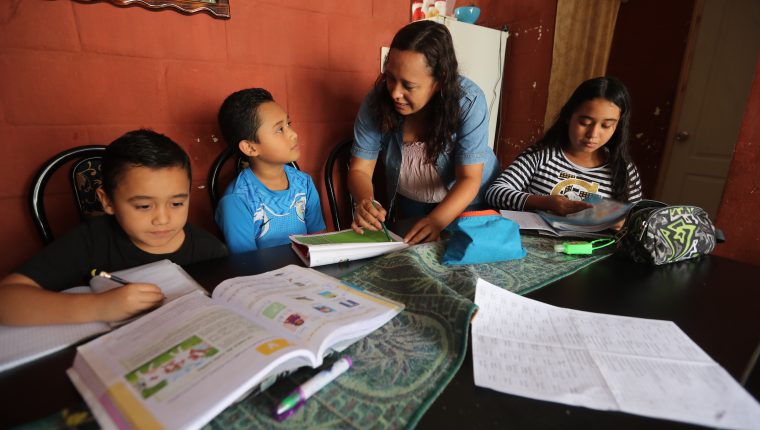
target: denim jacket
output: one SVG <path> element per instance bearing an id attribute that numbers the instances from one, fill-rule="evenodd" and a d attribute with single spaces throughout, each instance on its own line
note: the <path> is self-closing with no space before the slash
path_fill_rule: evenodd
<path id="1" fill-rule="evenodd" d="M 450 190 L 455 182 L 455 165 L 484 164 L 480 190 L 470 205 L 485 203 L 484 195 L 488 185 L 495 179 L 499 172 L 499 167 L 495 154 L 488 145 L 488 110 L 484 93 L 476 84 L 467 78 L 460 76 L 460 83 L 463 95 L 460 101 L 462 120 L 461 128 L 453 135 L 454 150 L 441 152 L 435 163 L 436 169 L 446 187 Z M 368 95 L 362 103 L 354 125 L 354 142 L 350 153 L 356 157 L 369 160 L 376 160 L 380 152 L 384 153 L 383 159 L 386 170 L 388 196 L 394 201 L 398 187 L 402 156 L 403 134 L 403 117 L 400 130 L 383 134 L 373 119 L 370 111 Z"/>

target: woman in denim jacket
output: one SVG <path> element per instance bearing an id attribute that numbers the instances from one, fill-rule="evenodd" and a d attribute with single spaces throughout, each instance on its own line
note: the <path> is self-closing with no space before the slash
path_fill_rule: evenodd
<path id="1" fill-rule="evenodd" d="M 450 33 L 444 25 L 429 21 L 416 21 L 402 28 L 394 37 L 384 68 L 361 107 L 354 126 L 354 141 L 347 185 L 356 203 L 352 228 L 361 234 L 362 228 L 380 230 L 387 213 L 374 198 L 372 178 L 378 156 L 382 151 L 391 205 L 397 204 L 403 218 L 421 217 L 403 239 L 410 244 L 437 240 L 442 230 L 466 209 L 477 209 L 484 206 L 484 191 L 498 174 L 498 164 L 494 153 L 488 146 L 488 110 L 483 92 L 475 83 L 460 75 Z"/>

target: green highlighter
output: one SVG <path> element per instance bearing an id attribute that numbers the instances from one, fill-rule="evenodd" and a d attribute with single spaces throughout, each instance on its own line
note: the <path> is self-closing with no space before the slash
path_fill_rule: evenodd
<path id="1" fill-rule="evenodd" d="M 571 255 L 589 255 L 593 254 L 593 251 L 614 244 L 617 240 L 609 238 L 601 238 L 590 242 L 580 241 L 565 242 L 561 244 L 556 244 L 554 247 L 555 252 L 559 252 Z M 602 245 L 595 246 L 595 244 L 602 242 Z"/>
<path id="2" fill-rule="evenodd" d="M 389 242 L 392 241 L 387 228 L 384 222 L 381 222 L 382 227 L 387 239 Z M 376 209 L 378 209 L 378 203 L 376 200 L 372 200 L 373 207 Z"/>

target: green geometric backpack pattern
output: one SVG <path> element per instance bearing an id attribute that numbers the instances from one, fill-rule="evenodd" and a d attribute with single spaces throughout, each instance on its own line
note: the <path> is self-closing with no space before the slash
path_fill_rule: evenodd
<path id="1" fill-rule="evenodd" d="M 660 265 L 684 260 L 710 253 L 714 248 L 716 242 L 715 235 L 715 228 L 704 210 L 698 207 L 682 205 L 668 206 L 663 203 L 649 200 L 638 202 L 628 213 L 621 235 L 619 249 L 631 257 L 636 262 Z"/>

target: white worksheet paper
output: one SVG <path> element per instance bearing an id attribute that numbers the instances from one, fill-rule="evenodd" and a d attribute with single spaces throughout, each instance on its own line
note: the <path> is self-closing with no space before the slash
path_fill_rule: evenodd
<path id="1" fill-rule="evenodd" d="M 602 410 L 615 410 L 647 416 L 729 429 L 760 429 L 760 405 L 718 364 L 672 322 L 592 313 L 555 307 L 517 295 L 480 279 L 477 284 L 475 302 L 480 307 L 472 325 L 472 340 L 475 385 L 515 395 Z"/>

